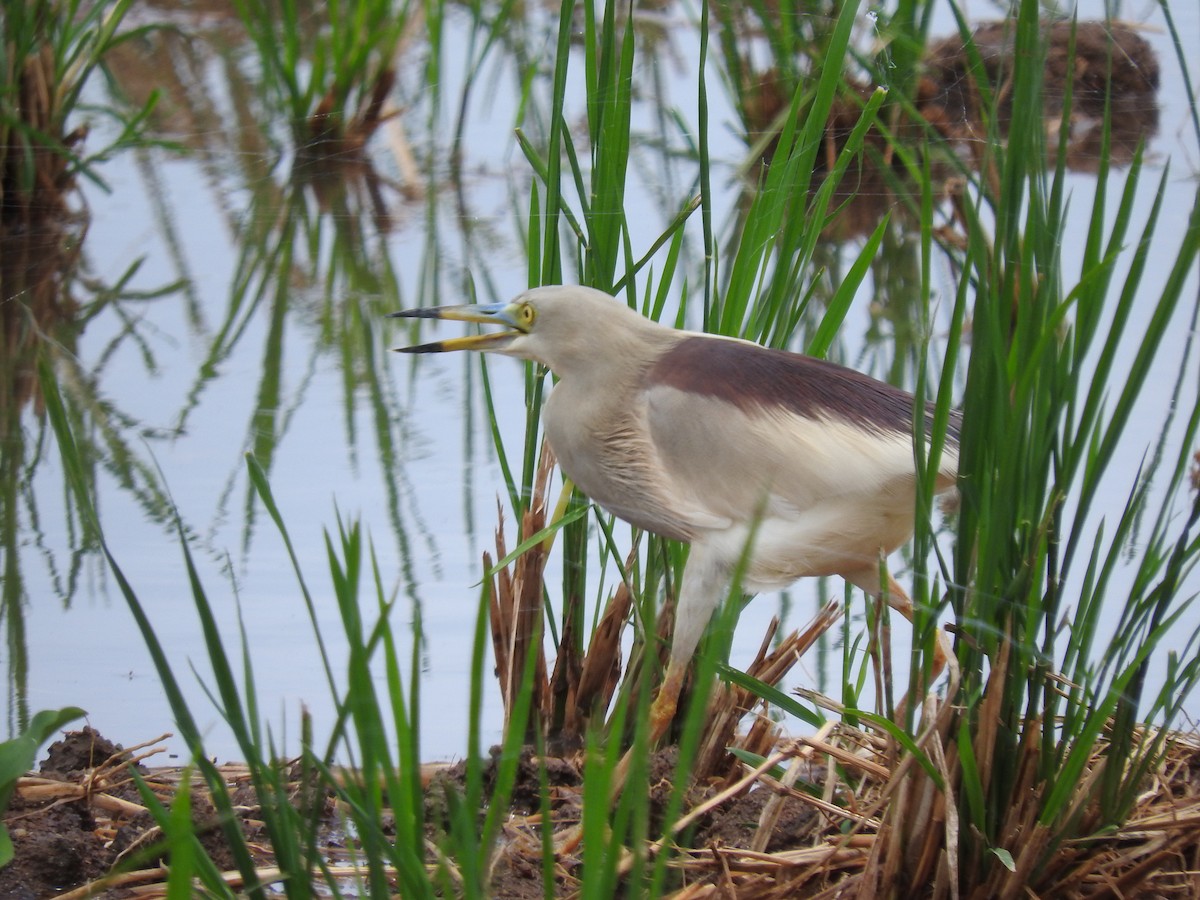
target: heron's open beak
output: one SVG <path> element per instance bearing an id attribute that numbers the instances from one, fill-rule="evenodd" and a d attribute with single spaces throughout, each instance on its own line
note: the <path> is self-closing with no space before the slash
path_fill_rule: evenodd
<path id="1" fill-rule="evenodd" d="M 389 314 L 390 317 L 425 318 L 462 321 L 505 326 L 508 330 L 492 333 L 472 335 L 395 349 L 399 352 L 410 353 L 433 353 L 463 350 L 500 350 L 513 338 L 525 332 L 518 324 L 512 314 L 512 304 L 503 303 L 490 305 L 467 305 L 447 306 L 407 310 Z"/>

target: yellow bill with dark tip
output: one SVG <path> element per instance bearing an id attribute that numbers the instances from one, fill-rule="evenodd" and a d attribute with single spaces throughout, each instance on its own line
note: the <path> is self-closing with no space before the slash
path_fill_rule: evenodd
<path id="1" fill-rule="evenodd" d="M 395 348 L 396 352 L 413 353 L 436 353 L 463 350 L 477 350 L 500 349 L 513 338 L 524 332 L 510 313 L 510 304 L 492 304 L 488 305 L 462 305 L 412 309 L 388 314 L 392 318 L 423 318 L 470 322 L 503 326 L 510 330 L 498 332 L 464 336 L 407 347 Z"/>

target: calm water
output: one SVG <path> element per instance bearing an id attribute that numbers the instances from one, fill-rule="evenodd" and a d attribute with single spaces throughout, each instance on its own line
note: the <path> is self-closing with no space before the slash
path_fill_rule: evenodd
<path id="1" fill-rule="evenodd" d="M 95 452 L 95 494 L 110 547 L 146 607 L 200 718 L 209 724 L 209 752 L 225 760 L 237 752 L 189 665 L 209 678 L 180 548 L 163 498 L 170 496 L 190 537 L 202 578 L 231 643 L 242 616 L 262 707 L 277 735 L 293 738 L 302 705 L 326 728 L 331 709 L 310 626 L 281 538 L 250 489 L 243 455 L 252 451 L 267 470 L 328 638 L 340 631 L 327 573 L 324 537 L 342 521 L 360 521 L 371 539 L 385 583 L 399 595 L 392 626 L 407 652 L 413 611 L 420 609 L 425 627 L 423 747 L 430 760 L 461 755 L 467 740 L 465 702 L 482 551 L 490 547 L 503 480 L 489 434 L 476 357 L 402 358 L 385 351 L 408 343 L 408 334 L 382 314 L 408 306 L 466 301 L 469 277 L 484 297 L 506 298 L 527 285 L 521 222 L 528 213 L 529 169 L 513 137 L 522 83 L 508 44 L 492 53 L 467 106 L 461 192 L 451 181 L 447 158 L 460 102 L 470 21 L 452 11 L 437 96 L 424 82 L 424 36 L 418 28 L 401 63 L 395 97 L 402 114 L 371 144 L 386 227 L 364 181 L 341 191 L 294 186 L 285 124 L 265 112 L 255 86 L 259 64 L 227 9 L 203 15 L 164 12 L 190 39 L 163 35 L 128 50 L 114 70 L 125 89 L 136 96 L 154 84 L 165 92 L 155 126 L 183 148 L 121 152 L 99 168 L 110 190 L 84 185 L 92 220 L 84 248 L 87 277 L 111 286 L 140 260 L 125 289 L 91 320 L 62 365 L 61 386 Z M 28 410 L 15 548 L 7 551 L 8 588 L 22 595 L 7 617 L 23 626 L 28 665 L 7 645 L 9 730 L 26 710 L 79 704 L 103 734 L 129 744 L 173 728 L 157 677 L 116 585 L 70 513 L 55 441 Z M 690 12 L 670 7 L 645 22 L 639 54 L 630 195 L 634 247 L 649 247 L 694 189 L 696 171 L 673 115 L 694 130 L 696 38 Z M 1163 70 L 1160 125 L 1151 169 L 1173 160 L 1158 254 L 1168 253 L 1190 207 L 1199 157 L 1170 43 L 1149 5 L 1121 13 L 1146 23 Z M 882 377 L 904 370 L 903 321 L 876 314 L 865 291 L 848 322 L 834 355 Z M 710 59 L 709 81 L 718 230 L 728 229 L 738 202 L 736 170 L 746 154 L 730 99 Z M 1165 393 L 1189 335 L 1181 319 L 1161 360 L 1162 392 L 1152 392 L 1116 469 L 1126 473 L 1101 513 L 1119 510 L 1143 456 L 1165 417 Z M 741 621 L 732 662 L 748 663 L 771 616 L 783 609 L 794 627 L 841 585 L 812 583 L 753 602 Z M 522 369 L 499 359 L 489 367 L 505 440 L 517 455 L 524 421 Z M 520 42 L 531 57 L 552 58 L 554 15 L 534 10 Z M 825 685 L 841 651 L 829 645 L 794 669 L 791 684 Z M 536 134 L 550 86 L 538 79 L 524 127 Z M 490 679 L 484 739 L 498 739 L 502 712 Z M 568 91 L 575 123 L 583 118 L 581 55 Z M 1076 216 L 1083 222 L 1093 181 L 1073 175 Z M 690 227 L 683 268 L 699 273 L 700 229 Z M 1200 38 L 1200 16 L 1179 4 L 1183 39 Z M 1067 272 L 1080 253 L 1083 225 L 1066 235 Z M 859 253 L 853 244 L 827 253 L 834 269 Z M 950 297 L 954 275 L 940 259 L 935 280 Z M 1153 194 L 1147 177 L 1137 216 L 1144 217 Z M 1081 5 L 1081 17 L 1104 14 L 1095 2 Z M 1159 255 L 1150 270 L 1164 273 L 1172 260 Z M 98 120 L 89 141 L 101 142 L 106 125 Z"/>

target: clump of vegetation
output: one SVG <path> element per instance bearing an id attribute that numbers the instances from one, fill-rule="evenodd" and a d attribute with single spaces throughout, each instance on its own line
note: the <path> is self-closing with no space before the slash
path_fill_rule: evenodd
<path id="1" fill-rule="evenodd" d="M 4 337 L 7 365 L 0 368 L 0 405 L 17 411 L 36 393 L 31 353 L 39 334 L 52 333 L 56 324 L 72 320 L 77 308 L 67 289 L 77 265 L 87 218 L 74 192 L 80 177 L 99 179 L 93 165 L 135 140 L 156 99 L 152 94 L 145 108 L 132 114 L 110 109 L 102 111 L 123 121 L 119 135 L 104 147 L 89 154 L 85 145 L 89 127 L 80 117 L 84 87 L 102 65 L 106 52 L 138 31 L 117 32 L 131 4 L 128 0 L 87 4 L 72 0 L 35 0 L 29 3 L 7 4 L 0 14 L 0 299 L 0 332 Z"/>
<path id="2" fill-rule="evenodd" d="M 86 124 L 77 121 L 85 86 L 113 46 L 138 34 L 140 29 L 118 31 L 131 5 L 131 0 L 83 4 L 77 0 L 36 0 L 28 3 L 6 5 L 0 18 L 0 159 L 0 226 L 5 240 L 68 217 L 70 190 L 79 176 L 98 178 L 91 165 L 131 141 L 156 100 L 153 94 L 144 110 L 124 118 L 121 132 L 113 143 L 91 154 L 85 153 Z"/>

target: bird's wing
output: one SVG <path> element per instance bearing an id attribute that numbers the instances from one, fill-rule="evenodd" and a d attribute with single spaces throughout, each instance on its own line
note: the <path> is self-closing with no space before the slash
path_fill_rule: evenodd
<path id="1" fill-rule="evenodd" d="M 648 430 L 658 458 L 680 494 L 712 514 L 743 521 L 767 504 L 766 511 L 806 510 L 837 497 L 880 496 L 911 488 L 914 474 L 911 428 L 913 399 L 907 393 L 849 369 L 815 359 L 742 342 L 699 336 L 686 338 L 661 357 L 646 374 L 645 391 Z"/>

